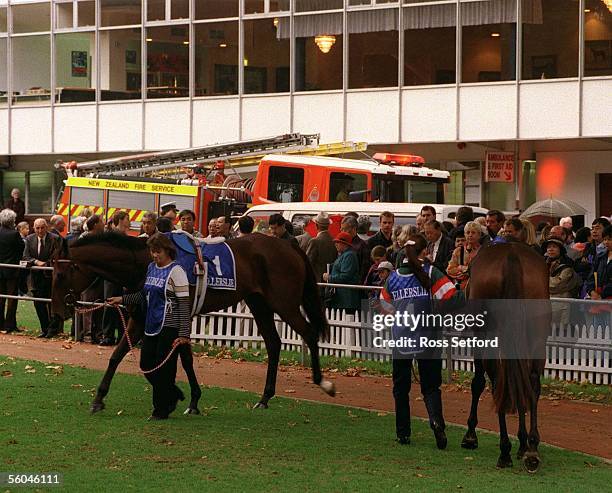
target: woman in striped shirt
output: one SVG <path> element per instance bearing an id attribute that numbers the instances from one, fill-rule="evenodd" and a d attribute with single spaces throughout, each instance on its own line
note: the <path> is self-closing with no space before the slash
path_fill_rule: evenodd
<path id="1" fill-rule="evenodd" d="M 165 234 L 157 233 L 148 239 L 147 243 L 154 261 L 149 265 L 144 286 L 142 291 L 108 299 L 108 303 L 129 305 L 146 304 L 145 336 L 142 343 L 140 366 L 143 371 L 151 370 L 161 363 L 172 350 L 175 339 L 180 343 L 189 343 L 191 327 L 189 288 L 188 279 L 182 267 L 174 262 L 176 251 L 173 243 Z M 144 374 L 153 387 L 153 411 L 150 420 L 158 420 L 167 419 L 170 413 L 174 411 L 178 401 L 184 399 L 183 393 L 175 384 L 177 365 L 177 352 L 173 352 L 168 361 L 160 369 Z"/>

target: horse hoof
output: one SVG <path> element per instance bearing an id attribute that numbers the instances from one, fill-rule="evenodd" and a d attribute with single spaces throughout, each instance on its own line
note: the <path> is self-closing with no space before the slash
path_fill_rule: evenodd
<path id="1" fill-rule="evenodd" d="M 253 409 L 268 409 L 268 407 L 269 407 L 267 403 L 261 401 L 259 402 L 253 406 Z"/>
<path id="2" fill-rule="evenodd" d="M 539 470 L 541 463 L 539 456 L 537 452 L 528 452 L 524 455 L 523 464 L 527 472 L 531 474 L 535 474 Z"/>
<path id="3" fill-rule="evenodd" d="M 93 402 L 90 409 L 92 415 L 93 414 L 94 414 L 105 409 L 105 405 L 104 402 Z"/>
<path id="4" fill-rule="evenodd" d="M 513 466 L 513 464 L 512 460 L 510 456 L 506 457 L 500 456 L 497 463 L 497 468 L 508 468 Z"/>
<path id="5" fill-rule="evenodd" d="M 326 380 L 322 380 L 320 384 L 321 389 L 330 396 L 335 397 L 336 392 L 334 383 L 330 381 Z"/>
<path id="6" fill-rule="evenodd" d="M 183 414 L 186 415 L 199 415 L 201 414 L 200 410 L 196 407 L 197 408 L 188 407 L 184 412 Z"/>
<path id="7" fill-rule="evenodd" d="M 474 450 L 478 448 L 478 440 L 476 436 L 471 436 L 466 433 L 466 434 L 463 438 L 461 445 L 462 448 L 470 450 Z"/>

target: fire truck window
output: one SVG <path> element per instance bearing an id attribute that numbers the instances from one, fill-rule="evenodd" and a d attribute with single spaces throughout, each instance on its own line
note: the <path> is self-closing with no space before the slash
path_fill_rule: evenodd
<path id="1" fill-rule="evenodd" d="M 103 200 L 104 190 L 95 189 L 89 188 L 79 188 L 73 187 L 71 191 L 71 202 L 73 205 L 92 206 L 96 206 L 100 207 L 103 206 Z"/>
<path id="2" fill-rule="evenodd" d="M 198 216 L 198 212 L 194 208 L 194 197 L 187 196 L 183 196 L 171 195 L 160 194 L 159 203 L 162 204 L 170 202 L 175 202 L 176 206 L 179 211 L 186 209 L 191 210 Z"/>
<path id="3" fill-rule="evenodd" d="M 357 191 L 367 191 L 367 178 L 365 174 L 343 173 L 335 172 L 330 174 L 330 187 L 329 202 L 346 202 L 350 201 L 350 192 Z"/>
<path id="4" fill-rule="evenodd" d="M 303 200 L 304 176 L 304 170 L 301 168 L 292 168 L 271 166 L 269 170 L 268 183 L 268 199 L 273 201 L 285 203 L 292 202 L 298 202 Z"/>

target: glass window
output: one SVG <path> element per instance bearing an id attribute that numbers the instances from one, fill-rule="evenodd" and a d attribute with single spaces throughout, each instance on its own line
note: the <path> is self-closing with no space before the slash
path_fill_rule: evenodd
<path id="1" fill-rule="evenodd" d="M 329 202 L 347 202 L 351 201 L 350 192 L 367 191 L 367 177 L 365 174 L 333 172 L 330 176 L 330 183 Z"/>
<path id="2" fill-rule="evenodd" d="M 516 80 L 516 8 L 508 8 L 508 2 L 503 0 L 485 0 L 485 1 L 465 3 L 461 4 L 462 28 L 462 72 L 461 81 L 466 83 Z"/>
<path id="3" fill-rule="evenodd" d="M 195 0 L 195 19 L 212 19 L 232 17 L 238 17 L 239 13 L 239 0 Z"/>
<path id="4" fill-rule="evenodd" d="M 99 0 L 100 4 L 101 26 L 136 25 L 141 24 L 141 12 L 142 0 Z"/>
<path id="5" fill-rule="evenodd" d="M 13 66 L 12 77 L 12 87 L 14 104 L 36 103 L 42 101 L 48 101 L 50 97 L 50 35 L 40 35 L 36 36 L 18 37 L 12 39 L 12 62 Z"/>
<path id="6" fill-rule="evenodd" d="M 290 0 L 269 0 L 269 12 L 285 12 L 289 11 L 290 7 Z"/>
<path id="7" fill-rule="evenodd" d="M 342 89 L 343 81 L 343 38 L 342 33 L 343 13 L 331 13 L 312 16 L 298 16 L 294 18 L 295 41 L 295 75 L 296 79 L 295 86 L 296 91 L 306 91 Z M 289 37 L 289 18 L 282 18 L 277 28 L 281 38 Z"/>
<path id="8" fill-rule="evenodd" d="M 304 169 L 298 168 L 271 166 L 268 173 L 268 199 L 274 201 L 283 203 L 292 202 L 298 202 L 303 200 L 304 176 Z"/>
<path id="9" fill-rule="evenodd" d="M 141 79 L 142 75 L 141 56 L 141 28 L 124 29 L 100 31 L 100 80 L 101 100 L 125 100 L 141 98 Z"/>
<path id="10" fill-rule="evenodd" d="M 238 94 L 238 68 L 239 54 L 238 50 L 239 40 L 237 21 L 195 24 L 195 96 L 220 95 Z"/>
<path id="11" fill-rule="evenodd" d="M 55 70 L 57 97 L 58 102 L 62 103 L 95 101 L 95 72 L 94 68 L 95 58 L 95 35 L 92 31 L 85 33 L 69 33 L 56 35 L 55 52 L 56 50 Z"/>
<path id="12" fill-rule="evenodd" d="M 166 19 L 166 0 L 147 0 L 147 21 L 158 21 Z"/>
<path id="13" fill-rule="evenodd" d="M 79 0 L 77 4 L 78 8 L 78 27 L 84 27 L 95 26 L 95 0 Z"/>
<path id="14" fill-rule="evenodd" d="M 168 26 L 148 28 L 146 37 L 147 45 L 147 98 L 164 98 L 185 97 L 189 96 L 189 28 L 185 25 L 179 26 Z"/>
<path id="15" fill-rule="evenodd" d="M 32 4 L 15 4 L 11 6 L 13 22 L 13 33 L 43 32 L 51 30 L 50 21 L 50 3 L 34 3 Z"/>
<path id="16" fill-rule="evenodd" d="M 69 28 L 73 28 L 73 15 L 74 5 L 72 1 L 69 2 L 59 3 L 56 4 L 56 28 L 60 29 Z"/>
<path id="17" fill-rule="evenodd" d="M 349 44 L 349 88 L 361 88 L 392 87 L 398 85 L 398 14 L 397 9 L 379 9 L 375 10 L 352 11 L 348 13 Z"/>
<path id="18" fill-rule="evenodd" d="M 0 6 L 0 33 L 6 33 L 7 31 L 7 7 L 5 6 Z"/>
<path id="19" fill-rule="evenodd" d="M 404 86 L 456 83 L 455 69 L 456 61 L 456 4 L 441 4 L 412 7 L 403 9 L 404 21 Z"/>
<path id="20" fill-rule="evenodd" d="M 172 0 L 171 7 L 171 19 L 189 19 L 189 0 Z"/>
<path id="21" fill-rule="evenodd" d="M 536 9 L 533 5 L 533 1 L 522 0 L 523 41 L 522 48 L 522 79 L 546 79 L 578 76 L 579 26 L 579 3 L 572 0 L 541 0 L 541 9 Z"/>
<path id="22" fill-rule="evenodd" d="M 8 74 L 7 46 L 7 38 L 0 38 L 0 106 L 5 106 L 7 102 L 8 80 L 7 74 Z"/>
<path id="23" fill-rule="evenodd" d="M 337 9 L 343 9 L 343 0 L 295 0 L 295 12 L 302 12 L 317 11 Z"/>
<path id="24" fill-rule="evenodd" d="M 593 76 L 612 75 L 612 4 L 607 8 L 598 0 L 587 0 L 585 6 L 584 23 L 585 21 L 584 72 L 584 76 Z"/>
<path id="25" fill-rule="evenodd" d="M 264 0 L 244 0 L 244 13 L 247 14 L 260 13 L 264 13 Z"/>
<path id="26" fill-rule="evenodd" d="M 244 21 L 244 93 L 251 94 L 289 92 L 289 39 L 278 39 L 277 34 L 277 29 L 273 18 Z"/>

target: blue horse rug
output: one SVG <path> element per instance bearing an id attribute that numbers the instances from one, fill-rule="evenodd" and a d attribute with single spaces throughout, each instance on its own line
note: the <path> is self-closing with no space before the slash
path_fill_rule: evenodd
<path id="1" fill-rule="evenodd" d="M 198 246 L 200 248 L 203 260 L 207 263 L 207 287 L 214 289 L 236 290 L 235 261 L 234 255 L 231 249 L 223 239 L 212 243 L 199 243 Z M 187 275 L 190 285 L 195 285 L 197 281 L 195 271 L 195 267 L 197 264 L 197 257 L 194 248 L 194 244 L 188 235 L 179 231 L 169 233 L 165 233 L 173 242 L 176 246 L 177 254 L 176 262 L 183 267 Z"/>

